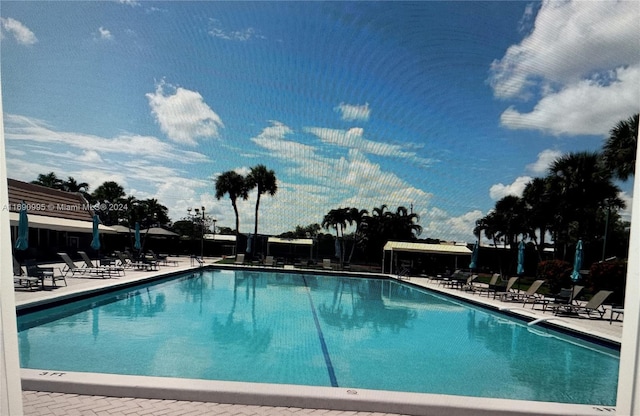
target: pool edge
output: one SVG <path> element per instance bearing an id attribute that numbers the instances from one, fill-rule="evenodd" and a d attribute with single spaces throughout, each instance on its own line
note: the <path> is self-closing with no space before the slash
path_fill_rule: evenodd
<path id="1" fill-rule="evenodd" d="M 305 408 L 350 411 L 361 411 L 415 415 L 482 416 L 517 416 L 534 415 L 563 416 L 567 415 L 588 416 L 615 413 L 615 407 L 603 406 L 474 397 L 343 388 L 218 381 L 107 374 L 100 373 L 56 372 L 47 370 L 21 369 L 22 389 L 27 390 L 87 395 L 224 403 L 265 406 Z"/>

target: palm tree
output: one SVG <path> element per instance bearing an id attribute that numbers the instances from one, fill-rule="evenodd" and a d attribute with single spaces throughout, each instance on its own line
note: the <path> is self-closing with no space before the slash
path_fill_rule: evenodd
<path id="1" fill-rule="evenodd" d="M 549 190 L 549 184 L 547 178 L 535 178 L 525 186 L 522 198 L 525 205 L 527 219 L 529 231 L 529 236 L 537 247 L 539 259 L 542 260 L 542 256 L 545 246 L 545 237 L 550 227 L 552 226 L 554 217 L 553 198 Z M 539 241 L 537 237 L 536 230 L 539 232 Z"/>
<path id="2" fill-rule="evenodd" d="M 249 173 L 246 178 L 246 182 L 248 189 L 257 188 L 257 196 L 255 208 L 255 222 L 253 244 L 256 242 L 258 230 L 258 219 L 260 200 L 262 194 L 268 194 L 272 197 L 276 193 L 278 188 L 275 173 L 273 170 L 268 170 L 265 165 L 260 164 L 251 168 Z"/>
<path id="3" fill-rule="evenodd" d="M 548 180 L 550 193 L 556 198 L 554 229 L 554 234 L 557 243 L 561 243 L 565 247 L 570 243 L 575 243 L 579 238 L 587 242 L 600 239 L 604 228 L 598 219 L 604 218 L 602 214 L 603 209 L 617 209 L 624 208 L 625 204 L 618 196 L 620 189 L 613 184 L 611 172 L 605 168 L 599 154 L 595 152 L 579 152 L 565 155 L 555 160 L 550 167 Z"/>
<path id="4" fill-rule="evenodd" d="M 31 183 L 55 189 L 61 189 L 62 187 L 63 181 L 57 177 L 57 175 L 53 172 L 46 174 L 39 174 L 36 180 L 32 181 Z"/>
<path id="5" fill-rule="evenodd" d="M 238 245 L 239 225 L 239 215 L 236 200 L 240 198 L 247 201 L 248 195 L 248 191 L 245 178 L 241 175 L 234 171 L 228 171 L 219 175 L 215 181 L 216 197 L 219 201 L 225 194 L 228 194 L 231 201 L 235 216 L 236 251 L 237 254 Z"/>
<path id="6" fill-rule="evenodd" d="M 399 206 L 393 214 L 389 213 L 388 218 L 391 227 L 387 227 L 392 231 L 390 237 L 396 240 L 406 241 L 416 239 L 422 232 L 422 228 L 418 223 L 420 218 L 418 214 L 409 212 L 407 208 L 403 206 Z"/>
<path id="7" fill-rule="evenodd" d="M 328 212 L 323 219 L 322 227 L 328 230 L 332 227 L 336 233 L 336 244 L 340 250 L 339 257 L 340 265 L 342 266 L 344 259 L 344 244 L 343 240 L 344 234 L 344 229 L 348 224 L 353 223 L 349 215 L 349 208 L 340 208 L 336 209 L 333 209 Z"/>
<path id="8" fill-rule="evenodd" d="M 356 208 L 349 208 L 347 213 L 349 217 L 351 223 L 355 223 L 356 228 L 353 234 L 353 243 L 348 260 L 348 263 L 351 263 L 352 257 L 354 253 L 356 245 L 363 241 L 364 237 L 362 232 L 362 228 L 365 224 L 365 219 L 368 215 L 368 211 L 363 209 L 364 210 L 359 210 Z"/>
<path id="9" fill-rule="evenodd" d="M 108 225 L 118 224 L 121 218 L 126 217 L 126 211 L 114 210 L 109 210 L 109 208 L 115 204 L 121 203 L 123 198 L 126 196 L 124 188 L 114 181 L 107 181 L 96 188 L 91 195 L 91 201 L 97 204 L 101 204 L 98 214 L 103 224 Z"/>
<path id="10" fill-rule="evenodd" d="M 640 116 L 638 113 L 625 120 L 621 121 L 610 131 L 610 135 L 603 147 L 603 157 L 605 166 L 611 171 L 613 171 L 617 177 L 625 182 L 630 176 L 634 176 L 637 143 L 638 137 L 638 127 Z"/>

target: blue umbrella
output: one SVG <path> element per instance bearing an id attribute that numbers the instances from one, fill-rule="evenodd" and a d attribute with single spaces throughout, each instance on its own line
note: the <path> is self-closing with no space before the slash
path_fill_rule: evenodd
<path id="1" fill-rule="evenodd" d="M 581 240 L 579 240 L 576 247 L 573 270 L 571 275 L 571 279 L 575 282 L 580 279 L 580 270 L 582 266 L 583 248 L 583 244 Z"/>
<path id="2" fill-rule="evenodd" d="M 100 242 L 99 233 L 99 225 L 100 221 L 98 216 L 94 214 L 93 221 L 93 238 L 91 242 L 90 247 L 94 250 L 99 250 L 101 246 Z"/>
<path id="3" fill-rule="evenodd" d="M 247 242 L 246 253 L 251 253 L 252 244 L 253 236 L 254 235 L 249 235 L 247 239 Z"/>
<path id="4" fill-rule="evenodd" d="M 28 247 L 28 224 L 27 205 L 23 200 L 21 207 L 19 215 L 18 233 L 15 245 L 15 250 L 26 250 Z"/>
<path id="5" fill-rule="evenodd" d="M 479 247 L 478 243 L 476 243 L 473 250 L 471 258 L 471 261 L 469 265 L 469 269 L 473 269 L 477 268 L 478 255 Z"/>
<path id="6" fill-rule="evenodd" d="M 518 257 L 517 274 L 520 275 L 524 274 L 524 261 L 525 245 L 523 241 L 520 241 L 518 248 Z"/>
<path id="7" fill-rule="evenodd" d="M 135 234 L 134 249 L 139 250 L 141 249 L 142 245 L 141 246 L 140 235 L 140 226 L 138 222 L 136 222 L 135 225 Z"/>

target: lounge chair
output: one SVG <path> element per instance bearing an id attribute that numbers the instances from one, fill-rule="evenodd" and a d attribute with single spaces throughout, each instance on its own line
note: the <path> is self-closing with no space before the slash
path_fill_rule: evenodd
<path id="1" fill-rule="evenodd" d="M 329 259 L 325 258 L 324 260 L 323 258 L 323 269 L 328 270 L 332 270 L 333 268 L 331 264 L 331 259 Z"/>
<path id="2" fill-rule="evenodd" d="M 533 301 L 532 310 L 535 305 L 539 303 L 543 304 L 543 312 L 545 312 L 547 308 L 553 309 L 560 306 L 570 304 L 577 304 L 577 300 L 579 295 L 584 288 L 584 286 L 579 285 L 575 285 L 573 288 L 563 289 L 557 294 L 551 297 L 544 297 Z"/>
<path id="3" fill-rule="evenodd" d="M 176 267 L 179 263 L 175 260 L 169 260 L 168 255 L 161 254 L 157 254 L 151 250 L 148 250 L 149 255 L 155 260 L 159 263 L 163 263 L 164 265 L 168 265 L 169 262 L 173 263 Z"/>
<path id="4" fill-rule="evenodd" d="M 276 262 L 273 256 L 266 256 L 266 258 L 264 260 L 264 264 L 265 266 L 274 267 L 276 266 Z"/>
<path id="5" fill-rule="evenodd" d="M 540 279 L 542 280 L 537 280 L 532 283 L 526 291 L 522 292 L 512 292 L 509 296 L 508 294 L 508 299 L 512 301 L 518 301 L 523 300 L 523 307 L 529 301 L 534 301 L 539 298 L 543 297 L 542 295 L 537 293 L 540 288 L 545 281 L 544 279 Z"/>
<path id="6" fill-rule="evenodd" d="M 66 278 L 59 269 L 59 274 L 56 274 L 53 267 L 42 267 L 38 266 L 36 262 L 32 260 L 28 260 L 26 264 L 27 272 L 27 276 L 39 279 L 42 283 L 42 287 L 44 290 L 44 279 L 51 279 L 52 283 L 52 286 L 57 287 L 56 281 L 60 280 L 64 281 L 65 286 L 67 286 Z"/>
<path id="7" fill-rule="evenodd" d="M 503 286 L 497 285 L 497 282 L 500 277 L 500 273 L 494 273 L 491 278 L 487 286 L 477 286 L 475 290 L 475 292 L 479 293 L 480 297 L 483 293 L 486 293 L 488 298 L 490 293 L 495 293 L 497 289 L 498 288 L 505 287 Z"/>
<path id="8" fill-rule="evenodd" d="M 518 279 L 518 277 L 511 277 L 508 281 L 506 286 L 505 286 L 503 291 L 498 291 L 494 292 L 494 299 L 499 296 L 501 300 L 505 300 L 505 299 L 510 296 L 515 292 L 512 292 L 512 287 Z"/>
<path id="9" fill-rule="evenodd" d="M 133 261 L 128 257 L 126 255 L 119 251 L 114 251 L 117 257 L 120 262 L 120 266 L 124 268 L 129 268 L 133 267 Z"/>
<path id="10" fill-rule="evenodd" d="M 42 280 L 41 278 L 29 276 L 25 273 L 20 264 L 13 256 L 13 277 L 14 283 L 21 287 L 26 288 L 31 290 L 38 287 L 41 284 Z"/>
<path id="11" fill-rule="evenodd" d="M 241 265 L 243 265 L 245 260 L 245 254 L 237 254 L 236 257 L 234 264 Z"/>
<path id="12" fill-rule="evenodd" d="M 94 265 L 92 261 L 87 254 L 83 251 L 78 251 L 78 253 L 81 257 L 85 263 L 84 267 L 90 269 L 103 269 L 107 273 L 117 273 L 119 276 L 121 272 L 124 274 L 124 267 L 116 265 Z"/>
<path id="13" fill-rule="evenodd" d="M 554 308 L 554 314 L 573 314 L 586 313 L 590 318 L 592 313 L 598 314 L 601 320 L 606 312 L 603 303 L 614 291 L 600 290 L 584 305 L 578 305 L 572 304 L 560 305 Z"/>
<path id="14" fill-rule="evenodd" d="M 475 291 L 475 286 L 473 285 L 473 281 L 479 276 L 476 274 L 469 276 L 466 281 L 460 288 L 461 290 L 470 291 Z"/>
<path id="15" fill-rule="evenodd" d="M 85 276 L 88 274 L 92 274 L 100 276 L 104 278 L 107 277 L 111 277 L 108 272 L 104 269 L 98 268 L 82 268 L 78 267 L 66 253 L 58 253 L 61 257 L 65 263 L 65 265 L 61 271 L 64 276 L 67 276 L 70 272 L 72 277 L 74 277 L 77 275 Z"/>

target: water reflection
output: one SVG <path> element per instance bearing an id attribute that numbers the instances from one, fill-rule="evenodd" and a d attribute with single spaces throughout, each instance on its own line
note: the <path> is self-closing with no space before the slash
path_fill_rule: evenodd
<path id="1" fill-rule="evenodd" d="M 224 321 L 220 321 L 217 317 L 213 317 L 212 326 L 213 341 L 221 345 L 229 346 L 230 345 L 242 346 L 254 352 L 263 352 L 267 350 L 273 337 L 271 328 L 260 328 L 256 318 L 256 291 L 257 287 L 266 287 L 266 281 L 261 274 L 243 271 L 236 272 L 233 287 L 233 292 L 231 308 Z M 250 326 L 248 328 L 244 319 L 236 320 L 235 316 L 238 305 L 238 291 L 244 289 L 245 299 L 250 307 Z"/>
<path id="2" fill-rule="evenodd" d="M 610 398 L 614 398 L 617 385 L 615 381 L 619 360 L 617 352 L 601 347 L 593 346 L 600 351 L 602 356 L 599 360 L 594 360 L 593 351 L 588 348 L 570 348 L 571 338 L 543 327 L 531 328 L 523 323 L 515 323 L 492 314 L 478 313 L 472 310 L 467 313 L 469 336 L 481 342 L 491 351 L 506 361 L 512 378 L 517 379 L 521 385 L 528 386 L 533 393 L 532 400 L 538 400 L 573 403 L 582 402 L 604 405 L 613 405 Z"/>
<path id="3" fill-rule="evenodd" d="M 371 326 L 375 329 L 388 328 L 395 332 L 407 327 L 409 321 L 415 319 L 417 315 L 416 311 L 402 303 L 409 298 L 403 296 L 397 287 L 388 286 L 388 293 L 393 295 L 396 303 L 390 304 L 390 296 L 385 298 L 383 289 L 384 281 L 380 280 L 337 278 L 335 282 L 327 281 L 334 285 L 332 297 L 330 302 L 323 302 L 318 305 L 319 314 L 327 325 L 344 330 Z"/>

